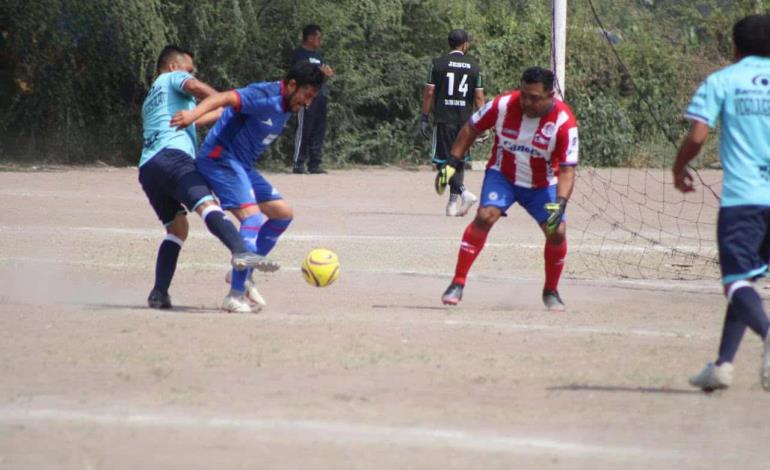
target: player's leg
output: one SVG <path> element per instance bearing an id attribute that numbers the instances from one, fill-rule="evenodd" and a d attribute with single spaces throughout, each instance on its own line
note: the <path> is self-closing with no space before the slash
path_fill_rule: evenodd
<path id="1" fill-rule="evenodd" d="M 307 158 L 308 145 L 307 144 L 307 135 L 308 129 L 307 122 L 307 109 L 303 107 L 297 114 L 297 127 L 295 135 L 293 163 L 293 173 L 298 174 L 302 174 L 306 173 L 305 162 Z"/>
<path id="2" fill-rule="evenodd" d="M 725 294 L 728 301 L 728 306 L 719 349 L 719 356 L 715 362 L 707 364 L 701 372 L 690 378 L 690 384 L 706 391 L 729 387 L 732 380 L 733 360 L 737 352 L 746 326 L 766 341 L 770 325 L 759 295 L 754 288 L 750 281 L 765 274 L 767 270 L 768 240 L 767 234 L 770 211 L 766 208 L 755 206 L 721 207 L 718 220 L 718 237 L 719 255 Z M 770 359 L 767 344 L 761 371 L 762 386 L 770 390 Z"/>
<path id="3" fill-rule="evenodd" d="M 456 169 L 455 175 L 450 181 L 450 200 L 447 209 L 447 216 L 465 216 L 479 199 L 465 187 L 464 182 L 465 163 Z M 457 124 L 437 124 L 437 151 L 440 155 L 444 155 L 449 158 L 451 148 L 464 123 Z M 468 153 L 462 157 L 464 162 L 468 160 L 470 155 Z M 450 207 L 454 201 L 454 206 L 450 211 Z"/>
<path id="4" fill-rule="evenodd" d="M 154 211 L 166 229 L 166 235 L 160 245 L 156 256 L 155 279 L 153 287 L 148 297 L 148 305 L 153 308 L 168 309 L 172 307 L 170 296 L 168 291 L 175 272 L 180 251 L 188 232 L 187 220 L 185 216 L 186 211 L 178 201 L 169 193 L 168 188 L 172 186 L 164 151 L 160 153 L 139 168 L 139 181 Z"/>
<path id="5" fill-rule="evenodd" d="M 557 230 L 550 234 L 547 233 L 545 223 L 549 215 L 545 208 L 546 203 L 556 202 L 556 185 L 545 188 L 535 189 L 518 188 L 521 194 L 520 202 L 540 226 L 545 235 L 544 256 L 544 262 L 545 280 L 542 295 L 543 302 L 547 309 L 553 311 L 564 311 L 566 308 L 558 290 L 559 281 L 562 273 L 567 252 L 566 226 L 566 216 L 562 221 Z"/>
<path id="6" fill-rule="evenodd" d="M 251 170 L 249 174 L 250 181 L 260 210 L 267 218 L 258 233 L 256 240 L 256 251 L 258 255 L 266 256 L 272 251 L 281 235 L 287 230 L 293 219 L 293 210 L 278 190 L 267 181 L 260 173 L 255 170 Z"/>
<path id="7" fill-rule="evenodd" d="M 312 127 L 310 130 L 308 146 L 308 172 L 312 174 L 324 174 L 327 172 L 321 168 L 323 148 L 327 124 L 327 97 L 320 94 L 313 101 L 308 111 L 312 114 Z"/>
<path id="8" fill-rule="evenodd" d="M 487 170 L 482 188 L 482 202 L 473 221 L 468 225 L 464 231 L 455 269 L 455 273 L 452 282 L 442 296 L 442 303 L 450 305 L 457 305 L 461 300 L 468 273 L 473 263 L 483 248 L 488 234 L 492 227 L 515 201 L 512 186 L 502 174 L 495 170 Z"/>

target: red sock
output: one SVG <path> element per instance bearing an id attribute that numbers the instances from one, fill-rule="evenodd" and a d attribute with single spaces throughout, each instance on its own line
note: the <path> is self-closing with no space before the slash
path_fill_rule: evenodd
<path id="1" fill-rule="evenodd" d="M 558 284 L 564 265 L 564 261 L 567 251 L 567 241 L 565 240 L 560 244 L 552 244 L 546 241 L 544 250 L 545 266 L 545 284 L 544 289 L 554 291 L 558 290 Z"/>
<path id="2" fill-rule="evenodd" d="M 465 285 L 467 274 L 476 258 L 484 246 L 489 231 L 480 230 L 472 221 L 464 231 L 461 246 L 459 252 L 453 283 Z"/>

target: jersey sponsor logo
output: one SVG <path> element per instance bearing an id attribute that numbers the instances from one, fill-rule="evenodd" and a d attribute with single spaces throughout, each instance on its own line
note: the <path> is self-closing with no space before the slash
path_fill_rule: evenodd
<path id="1" fill-rule="evenodd" d="M 554 136 L 556 129 L 556 125 L 552 122 L 548 122 L 543 126 L 541 131 L 543 135 L 544 136 L 550 139 L 550 138 Z"/>
<path id="2" fill-rule="evenodd" d="M 736 112 L 740 116 L 770 116 L 770 99 L 747 98 L 735 99 Z"/>
<path id="3" fill-rule="evenodd" d="M 501 139 L 501 144 L 504 149 L 512 153 L 520 152 L 525 153 L 537 158 L 544 158 L 543 154 L 536 149 L 529 146 L 517 143 L 508 139 Z"/>
<path id="4" fill-rule="evenodd" d="M 467 63 L 459 62 L 449 61 L 448 66 L 454 68 L 460 68 L 471 69 L 471 64 Z"/>
<path id="5" fill-rule="evenodd" d="M 770 87 L 770 75 L 758 75 L 754 77 L 753 76 L 752 83 L 753 85 L 758 86 Z"/>
<path id="6" fill-rule="evenodd" d="M 541 130 L 540 132 L 536 133 L 534 137 L 532 142 L 533 146 L 544 149 L 547 149 L 551 139 L 543 134 Z"/>
<path id="7" fill-rule="evenodd" d="M 309 63 L 314 64 L 320 64 L 322 63 L 321 60 L 320 60 L 316 58 L 311 57 L 309 58 L 308 59 Z"/>
<path id="8" fill-rule="evenodd" d="M 496 201 L 499 197 L 498 193 L 493 191 L 488 194 L 488 199 L 492 201 Z"/>
<path id="9" fill-rule="evenodd" d="M 464 100 L 446 99 L 444 101 L 445 106 L 464 107 L 466 106 L 466 102 Z"/>
<path id="10" fill-rule="evenodd" d="M 272 126 L 273 124 L 271 118 L 269 118 L 263 121 L 260 121 L 261 123 L 266 125 L 267 126 Z"/>

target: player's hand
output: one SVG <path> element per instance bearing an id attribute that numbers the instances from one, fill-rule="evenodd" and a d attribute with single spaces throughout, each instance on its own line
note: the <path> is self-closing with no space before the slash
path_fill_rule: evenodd
<path id="1" fill-rule="evenodd" d="M 486 130 L 480 134 L 479 135 L 475 140 L 475 143 L 481 143 L 485 142 L 490 138 L 490 134 L 489 130 Z"/>
<path id="2" fill-rule="evenodd" d="M 422 114 L 420 119 L 420 123 L 419 128 L 421 135 L 426 139 L 430 140 L 432 136 L 431 135 L 432 133 L 430 128 L 429 117 L 427 114 Z"/>
<path id="3" fill-rule="evenodd" d="M 189 110 L 181 110 L 174 114 L 170 123 L 170 125 L 178 130 L 186 128 L 194 122 L 193 117 L 193 112 Z"/>
<path id="4" fill-rule="evenodd" d="M 679 170 L 673 169 L 674 186 L 681 192 L 686 193 L 695 191 L 694 184 L 694 180 L 687 167 L 685 167 Z"/>
<path id="5" fill-rule="evenodd" d="M 323 64 L 325 65 L 320 66 L 320 69 L 325 76 L 330 78 L 334 76 L 335 74 L 334 70 L 330 66 Z"/>
<path id="6" fill-rule="evenodd" d="M 435 181 L 435 189 L 438 195 L 442 195 L 445 191 L 446 187 L 449 185 L 451 180 L 454 176 L 456 172 L 455 168 L 446 164 L 439 166 Z"/>
<path id="7" fill-rule="evenodd" d="M 562 221 L 566 207 L 567 201 L 565 198 L 557 197 L 556 202 L 550 203 L 546 203 L 544 206 L 549 215 L 545 223 L 545 227 L 546 235 L 550 236 L 552 234 L 557 230 Z"/>

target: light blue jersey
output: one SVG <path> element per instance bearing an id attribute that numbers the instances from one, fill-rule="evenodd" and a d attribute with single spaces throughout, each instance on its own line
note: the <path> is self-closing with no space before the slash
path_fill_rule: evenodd
<path id="1" fill-rule="evenodd" d="M 139 165 L 143 165 L 162 149 L 169 148 L 181 150 L 193 158 L 196 152 L 197 140 L 195 125 L 191 125 L 183 130 L 177 130 L 171 127 L 170 122 L 173 116 L 177 111 L 194 109 L 196 105 L 194 98 L 183 90 L 183 84 L 193 76 L 185 71 L 176 71 L 161 74 L 154 82 L 143 104 L 142 112 L 144 136 L 144 145 Z"/>
<path id="2" fill-rule="evenodd" d="M 734 64 L 711 74 L 699 87 L 685 113 L 686 118 L 702 122 L 713 128 L 720 122 L 720 158 L 724 170 L 721 206 L 757 205 L 770 206 L 770 59 L 758 56 L 749 56 Z"/>

